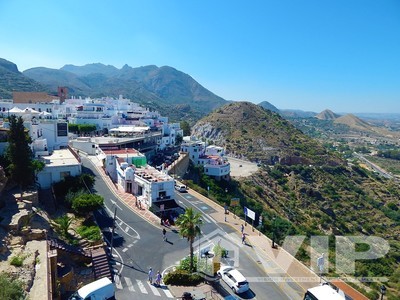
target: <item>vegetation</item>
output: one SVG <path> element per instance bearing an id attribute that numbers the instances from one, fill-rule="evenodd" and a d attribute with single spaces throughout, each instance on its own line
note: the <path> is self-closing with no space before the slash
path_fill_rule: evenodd
<path id="1" fill-rule="evenodd" d="M 65 214 L 65 215 L 62 216 L 55 219 L 56 227 L 59 234 L 65 238 L 69 238 L 70 236 L 69 232 L 71 225 L 73 221 L 73 218 Z"/>
<path id="2" fill-rule="evenodd" d="M 94 194 L 83 194 L 73 199 L 72 206 L 73 211 L 77 214 L 80 215 L 86 216 L 93 211 L 98 209 L 104 205 L 104 199 L 102 196 Z"/>
<path id="3" fill-rule="evenodd" d="M 95 124 L 73 124 L 69 123 L 68 126 L 68 130 L 71 132 L 78 134 L 85 134 L 93 132 L 97 130 L 97 128 Z"/>
<path id="4" fill-rule="evenodd" d="M 21 300 L 26 299 L 26 292 L 25 292 L 23 284 L 19 279 L 12 275 L 8 273 L 0 273 L 0 299 L 9 300 Z"/>
<path id="5" fill-rule="evenodd" d="M 13 256 L 10 261 L 10 264 L 17 267 L 21 267 L 23 264 L 25 257 L 21 255 L 15 255 L 17 256 Z"/>
<path id="6" fill-rule="evenodd" d="M 44 164 L 33 159 L 33 153 L 30 147 L 31 139 L 28 133 L 25 129 L 22 118 L 11 115 L 9 120 L 10 122 L 10 129 L 8 135 L 8 145 L 5 151 L 4 160 L 6 166 L 5 168 L 6 172 L 10 177 L 13 180 L 20 186 L 21 190 L 35 183 L 37 171 L 38 172 L 44 168 Z"/>
<path id="7" fill-rule="evenodd" d="M 90 241 L 98 241 L 102 239 L 101 234 L 99 226 L 98 226 L 92 222 L 89 224 L 84 224 L 78 227 L 76 231 L 81 237 L 86 239 Z"/>
<path id="8" fill-rule="evenodd" d="M 182 237 L 186 238 L 189 242 L 190 256 L 190 264 L 189 271 L 190 273 L 194 272 L 194 255 L 193 244 L 196 237 L 201 234 L 200 228 L 202 221 L 200 213 L 195 213 L 192 208 L 187 208 L 184 214 L 179 215 L 179 216 L 175 223 L 179 228 L 179 233 Z"/>
<path id="9" fill-rule="evenodd" d="M 78 196 L 84 191 L 90 192 L 93 186 L 95 181 L 94 176 L 84 173 L 79 176 L 69 176 L 65 178 L 61 181 L 53 185 L 54 192 L 58 199 L 66 202 L 67 206 L 72 206 L 72 200 L 74 196 Z"/>
<path id="10" fill-rule="evenodd" d="M 199 284 L 204 281 L 203 277 L 198 274 L 193 274 L 185 270 L 178 270 L 180 269 L 173 271 L 165 275 L 163 282 L 168 285 L 174 285 L 191 286 L 195 286 Z"/>

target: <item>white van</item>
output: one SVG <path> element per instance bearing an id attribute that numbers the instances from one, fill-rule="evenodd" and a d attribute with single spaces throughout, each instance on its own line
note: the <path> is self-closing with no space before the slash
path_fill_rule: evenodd
<path id="1" fill-rule="evenodd" d="M 69 297 L 69 300 L 93 300 L 91 299 L 102 300 L 115 299 L 115 289 L 113 284 L 109 278 L 105 277 L 84 286 L 77 291 Z"/>
<path id="2" fill-rule="evenodd" d="M 180 192 L 186 192 L 187 190 L 187 186 L 183 184 L 175 183 L 175 189 Z"/>

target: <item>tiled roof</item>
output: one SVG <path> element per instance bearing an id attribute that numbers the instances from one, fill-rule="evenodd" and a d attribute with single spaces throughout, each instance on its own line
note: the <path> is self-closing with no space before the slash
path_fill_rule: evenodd
<path id="1" fill-rule="evenodd" d="M 50 102 L 55 99 L 59 99 L 59 97 L 57 96 L 48 95 L 47 93 L 43 92 L 13 92 L 13 102 L 16 103 L 27 103 L 46 102 Z"/>

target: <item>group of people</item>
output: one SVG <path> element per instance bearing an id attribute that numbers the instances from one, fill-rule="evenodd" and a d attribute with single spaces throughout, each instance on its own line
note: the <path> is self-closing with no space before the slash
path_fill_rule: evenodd
<path id="1" fill-rule="evenodd" d="M 161 282 L 162 276 L 160 272 L 161 271 L 157 271 L 155 283 L 155 285 L 160 286 Z M 153 273 L 152 268 L 150 268 L 148 274 L 148 280 L 150 284 L 153 284 Z"/>

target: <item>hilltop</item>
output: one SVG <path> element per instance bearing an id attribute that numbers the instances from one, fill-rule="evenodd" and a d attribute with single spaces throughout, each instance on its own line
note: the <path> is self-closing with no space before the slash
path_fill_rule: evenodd
<path id="1" fill-rule="evenodd" d="M 241 204 L 263 215 L 265 232 L 272 237 L 272 218 L 279 219 L 279 236 L 299 234 L 314 235 L 350 235 L 380 236 L 390 243 L 391 249 L 386 258 L 363 262 L 357 262 L 357 270 L 355 276 L 386 276 L 390 278 L 388 285 L 396 291 L 400 287 L 398 279 L 400 273 L 399 260 L 400 244 L 398 237 L 400 233 L 400 211 L 398 207 L 400 191 L 395 181 L 383 178 L 365 169 L 354 160 L 352 164 L 329 152 L 318 142 L 306 136 L 277 114 L 247 102 L 227 104 L 199 121 L 193 128 L 193 133 L 201 138 L 225 147 L 230 154 L 244 157 L 251 160 L 261 160 L 267 164 L 256 173 L 246 178 L 240 178 L 231 183 L 229 188 L 234 196 L 240 198 Z M 297 257 L 307 262 L 310 258 L 301 250 Z"/>
<path id="2" fill-rule="evenodd" d="M 327 109 L 314 116 L 318 119 L 323 120 L 334 120 L 340 117 L 340 115 L 336 114 L 332 111 L 328 109 Z"/>
<path id="3" fill-rule="evenodd" d="M 15 91 L 47 91 L 47 89 L 39 83 L 32 79 L 27 77 L 20 72 L 19 71 L 17 66 L 13 63 L 4 59 L 0 58 L 0 98 L 5 98 L 7 99 L 12 98 L 12 92 Z"/>
<path id="4" fill-rule="evenodd" d="M 278 114 L 249 102 L 234 102 L 226 105 L 217 109 L 207 116 L 196 123 L 192 130 L 192 134 L 209 140 L 225 147 L 227 151 L 234 155 L 239 154 L 252 161 L 262 162 L 268 164 L 276 162 L 289 165 L 298 163 L 307 164 L 324 164 L 337 165 L 343 163 L 340 159 L 328 154 L 322 145 L 305 135 Z"/>

